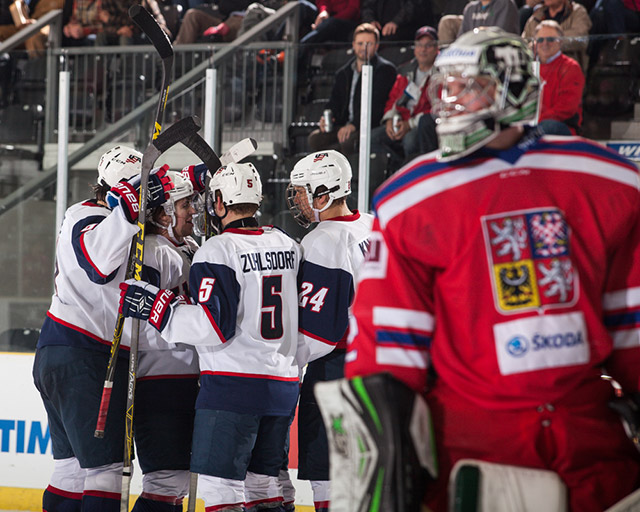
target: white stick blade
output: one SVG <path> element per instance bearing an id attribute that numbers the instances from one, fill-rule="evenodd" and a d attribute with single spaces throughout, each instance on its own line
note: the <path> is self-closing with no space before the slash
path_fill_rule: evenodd
<path id="1" fill-rule="evenodd" d="M 257 142 L 252 138 L 248 137 L 243 139 L 234 145 L 219 158 L 223 166 L 233 162 L 238 162 L 255 152 L 257 148 Z"/>

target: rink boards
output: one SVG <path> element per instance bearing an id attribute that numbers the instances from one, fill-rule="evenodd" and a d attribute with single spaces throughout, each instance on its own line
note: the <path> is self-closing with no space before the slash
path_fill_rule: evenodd
<path id="1" fill-rule="evenodd" d="M 49 478 L 53 470 L 53 460 L 51 452 L 51 444 L 45 411 L 32 379 L 33 354 L 13 353 L 0 353 L 0 456 L 0 510 L 15 510 L 40 511 L 42 493 L 48 484 Z M 294 479 L 297 492 L 296 504 L 299 511 L 312 512 L 312 497 L 309 482 L 301 482 Z M 291 458 L 292 478 L 297 472 L 297 431 L 292 429 Z M 141 470 L 136 466 L 131 488 L 132 496 L 141 493 Z M 198 510 L 204 512 L 203 502 L 199 500 Z"/>

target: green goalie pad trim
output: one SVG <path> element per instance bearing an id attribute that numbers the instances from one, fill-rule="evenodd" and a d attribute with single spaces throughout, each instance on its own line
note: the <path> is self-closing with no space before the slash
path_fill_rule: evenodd
<path id="1" fill-rule="evenodd" d="M 430 414 L 424 399 L 389 374 L 377 374 L 369 376 L 318 383 L 314 389 L 327 431 L 330 450 L 330 476 L 332 488 L 331 512 L 419 512 L 429 475 L 437 477 L 437 468 Z"/>

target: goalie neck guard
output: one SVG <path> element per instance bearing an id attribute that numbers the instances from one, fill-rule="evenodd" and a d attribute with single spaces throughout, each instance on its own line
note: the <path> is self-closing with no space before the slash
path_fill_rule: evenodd
<path id="1" fill-rule="evenodd" d="M 287 189 L 287 204 L 295 220 L 304 227 L 308 227 L 313 222 L 318 222 L 320 213 L 328 209 L 336 199 L 348 196 L 351 192 L 351 186 L 352 170 L 348 160 L 344 155 L 334 150 L 327 150 L 310 154 L 296 163 L 290 175 L 290 183 Z M 314 199 L 324 196 L 328 194 L 329 200 L 325 206 L 320 209 L 314 208 L 313 203 Z"/>
<path id="2" fill-rule="evenodd" d="M 493 140 L 503 128 L 534 123 L 537 119 L 539 95 L 539 83 L 533 68 L 533 55 L 524 41 L 519 37 L 507 33 L 495 27 L 481 29 L 475 29 L 462 35 L 437 57 L 434 65 L 437 71 L 428 84 L 433 113 L 437 116 L 437 131 L 440 149 L 439 160 L 452 160 L 469 154 Z"/>
<path id="3" fill-rule="evenodd" d="M 114 186 L 123 179 L 128 179 L 141 173 L 142 153 L 128 147 L 118 145 L 108 151 L 101 156 L 98 166 L 98 185 L 107 185 L 109 188 Z"/>

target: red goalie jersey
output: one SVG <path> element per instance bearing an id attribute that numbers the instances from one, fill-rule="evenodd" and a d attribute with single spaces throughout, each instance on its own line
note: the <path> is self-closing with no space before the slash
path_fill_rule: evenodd
<path id="1" fill-rule="evenodd" d="M 614 481 L 601 483 L 609 504 L 632 490 L 639 466 L 630 462 L 634 451 L 606 403 L 614 394 L 600 376 L 602 366 L 629 391 L 637 391 L 640 362 L 640 203 L 638 170 L 623 158 L 598 145 L 579 138 L 526 137 L 521 144 L 503 152 L 484 149 L 452 163 L 437 162 L 431 154 L 414 161 L 380 188 L 374 200 L 376 218 L 369 252 L 353 307 L 355 335 L 347 351 L 347 377 L 387 371 L 427 397 L 433 413 L 442 476 L 459 457 L 475 457 L 504 463 L 547 468 L 558 472 L 569 486 L 572 509 L 593 510 L 603 505 L 594 497 L 598 478 L 590 482 L 584 471 L 607 473 L 596 468 L 598 457 L 614 461 L 608 470 L 625 476 L 624 491 Z M 594 417 L 602 421 L 602 431 L 590 430 Z M 571 492 L 582 477 L 584 496 Z M 605 435 L 607 446 L 592 438 Z M 432 502 L 436 511 L 442 503 Z"/>

